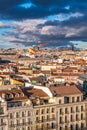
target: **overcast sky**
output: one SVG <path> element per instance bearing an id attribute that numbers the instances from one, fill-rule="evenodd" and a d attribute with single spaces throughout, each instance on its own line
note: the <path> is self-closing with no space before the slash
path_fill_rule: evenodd
<path id="1" fill-rule="evenodd" d="M 27 47 L 36 45 L 42 43 L 48 43 L 48 46 L 51 47 L 63 46 L 67 46 L 71 44 L 78 44 L 78 47 L 83 48 L 87 48 L 87 0 L 0 0 L 0 48 L 19 47 Z"/>

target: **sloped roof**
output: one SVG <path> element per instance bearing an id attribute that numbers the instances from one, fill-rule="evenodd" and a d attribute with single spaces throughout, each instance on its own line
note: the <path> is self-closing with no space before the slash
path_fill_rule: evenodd
<path id="1" fill-rule="evenodd" d="M 82 92 L 75 86 L 65 86 L 63 87 L 52 87 L 48 88 L 50 89 L 52 93 L 56 92 L 56 94 L 61 96 L 70 95 L 75 95 L 82 94 Z"/>

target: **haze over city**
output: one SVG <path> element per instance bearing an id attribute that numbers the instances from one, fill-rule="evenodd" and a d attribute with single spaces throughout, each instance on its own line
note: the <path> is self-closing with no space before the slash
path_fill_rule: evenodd
<path id="1" fill-rule="evenodd" d="M 72 44 L 73 44 L 79 48 L 87 48 L 87 0 L 39 0 L 0 0 L 0 48 L 11 48 L 19 46 L 23 47 L 27 47 L 36 45 L 40 43 L 44 43 L 49 42 L 48 47 L 66 46 Z"/>

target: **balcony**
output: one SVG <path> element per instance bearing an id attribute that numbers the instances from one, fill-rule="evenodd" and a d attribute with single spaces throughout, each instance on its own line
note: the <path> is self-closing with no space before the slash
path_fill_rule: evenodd
<path id="1" fill-rule="evenodd" d="M 77 120 L 73 119 L 72 122 L 75 122 Z"/>
<path id="2" fill-rule="evenodd" d="M 69 111 L 66 111 L 65 114 L 69 114 Z"/>
<path id="3" fill-rule="evenodd" d="M 37 120 L 36 123 L 41 123 L 46 122 L 55 121 L 56 120 L 55 116 L 54 118 L 45 119 L 41 120 Z"/>
<path id="4" fill-rule="evenodd" d="M 84 112 L 85 110 L 86 109 L 82 109 L 81 112 Z"/>
<path id="5" fill-rule="evenodd" d="M 25 123 L 13 124 L 12 124 L 8 127 L 15 127 L 19 126 L 28 125 L 32 124 L 32 122 L 25 122 Z"/>
<path id="6" fill-rule="evenodd" d="M 80 112 L 79 108 L 77 111 L 76 109 L 76 112 Z"/>
<path id="7" fill-rule="evenodd" d="M 71 113 L 75 113 L 75 110 L 72 110 Z"/>
<path id="8" fill-rule="evenodd" d="M 59 123 L 63 125 L 64 123 L 64 121 L 62 121 Z"/>
<path id="9" fill-rule="evenodd" d="M 68 120 L 64 122 L 67 123 L 67 124 L 71 122 Z"/>
<path id="10" fill-rule="evenodd" d="M 0 126 L 3 126 L 7 124 L 4 122 L 0 124 Z"/>
<path id="11" fill-rule="evenodd" d="M 59 113 L 62 115 L 64 115 L 64 112 Z"/>
<path id="12" fill-rule="evenodd" d="M 86 118 L 84 117 L 80 120 L 86 120 Z"/>
<path id="13" fill-rule="evenodd" d="M 45 121 L 44 120 L 36 120 L 36 123 L 40 123 Z"/>
<path id="14" fill-rule="evenodd" d="M 82 120 L 78 118 L 76 121 L 80 121 Z"/>

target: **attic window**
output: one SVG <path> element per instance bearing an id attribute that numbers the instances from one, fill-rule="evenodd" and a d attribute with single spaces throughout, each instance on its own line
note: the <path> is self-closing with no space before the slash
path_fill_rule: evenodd
<path id="1" fill-rule="evenodd" d="M 8 93 L 7 95 L 6 93 L 5 98 L 8 99 L 9 97 Z"/>
<path id="2" fill-rule="evenodd" d="M 13 94 L 11 94 L 10 93 L 9 98 L 13 98 Z"/>
<path id="3" fill-rule="evenodd" d="M 20 94 L 16 93 L 15 97 L 19 97 L 19 95 Z"/>

